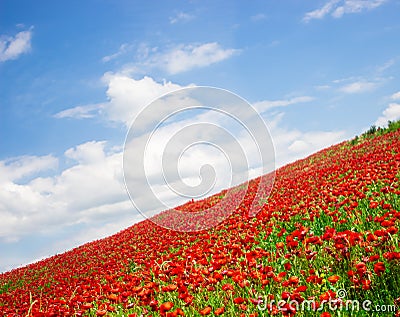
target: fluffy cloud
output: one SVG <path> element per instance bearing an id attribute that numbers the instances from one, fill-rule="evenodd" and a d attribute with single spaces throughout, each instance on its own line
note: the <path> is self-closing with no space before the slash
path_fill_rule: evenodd
<path id="1" fill-rule="evenodd" d="M 400 91 L 395 93 L 391 96 L 392 101 L 393 100 L 399 100 L 400 98 Z"/>
<path id="2" fill-rule="evenodd" d="M 333 18 L 341 18 L 344 14 L 359 13 L 365 11 L 374 9 L 384 4 L 388 0 L 329 0 L 320 8 L 306 13 L 303 19 L 304 22 L 308 22 L 314 19 L 321 19 L 330 14 Z"/>
<path id="3" fill-rule="evenodd" d="M 5 36 L 0 36 L 0 62 L 4 62 L 4 61 L 17 59 L 20 55 L 29 52 L 31 48 L 31 42 L 33 26 L 30 29 L 26 31 L 22 31 L 18 33 L 13 37 Z"/>
<path id="4" fill-rule="evenodd" d="M 35 232 L 44 232 L 79 223 L 91 222 L 96 223 L 98 215 L 102 215 L 103 219 L 115 215 L 126 213 L 129 205 L 124 205 L 128 201 L 123 183 L 122 170 L 122 152 L 107 150 L 105 142 L 89 142 L 67 150 L 64 159 L 69 160 L 73 166 L 61 171 L 55 170 L 58 160 L 52 156 L 15 158 L 11 161 L 0 161 L 1 178 L 0 203 L 0 216 L 2 220 L 0 224 L 0 238 L 18 237 Z M 52 173 L 47 172 L 52 168 Z M 121 208 L 122 204 L 126 208 Z"/>
<path id="5" fill-rule="evenodd" d="M 342 141 L 349 137 L 345 131 L 323 131 L 319 130 L 311 131 L 302 131 L 295 129 L 286 127 L 282 124 L 284 117 L 284 113 L 279 113 L 272 115 L 267 112 L 264 117 L 269 127 L 274 142 L 276 159 L 275 161 L 276 167 L 279 167 L 307 156 L 317 151 Z"/>
<path id="6" fill-rule="evenodd" d="M 395 121 L 400 119 L 400 104 L 396 103 L 390 103 L 388 107 L 383 111 L 381 116 L 376 120 L 375 124 L 376 126 L 380 126 L 382 127 L 387 125 L 388 121 Z"/>
<path id="7" fill-rule="evenodd" d="M 0 181 L 17 181 L 23 178 L 33 176 L 43 172 L 57 168 L 58 164 L 58 159 L 51 155 L 45 156 L 24 156 L 6 160 L 0 162 Z"/>
<path id="8" fill-rule="evenodd" d="M 106 93 L 108 102 L 97 104 L 84 105 L 66 109 L 54 115 L 57 118 L 72 118 L 81 119 L 90 118 L 101 115 L 107 120 L 122 123 L 129 127 L 133 120 L 140 112 L 144 108 L 150 103 L 159 97 L 165 94 L 186 87 L 174 83 L 165 81 L 161 82 L 156 82 L 153 78 L 146 76 L 140 79 L 136 80 L 123 73 L 106 73 L 103 77 L 103 82 L 107 85 L 107 89 Z M 164 110 L 168 113 L 168 108 Z M 189 85 L 189 87 L 194 85 Z"/>
<path id="9" fill-rule="evenodd" d="M 146 112 L 138 119 L 140 124 L 144 121 L 152 123 L 142 131 L 146 131 L 128 136 L 124 163 L 126 167 L 124 171 L 128 181 L 128 188 L 132 188 L 132 195 L 139 208 L 151 216 L 157 211 L 172 207 L 190 198 L 178 197 L 176 193 L 194 193 L 186 195 L 197 197 L 205 194 L 209 195 L 243 182 L 248 179 L 247 174 L 249 170 L 258 170 L 262 172 L 263 165 L 257 145 L 261 146 L 264 161 L 264 152 L 269 156 L 265 164 L 266 169 L 273 170 L 273 146 L 271 142 L 267 153 L 264 144 L 268 142 L 267 131 L 261 120 L 257 120 L 258 114 L 242 100 L 220 90 L 208 89 L 202 91 L 196 90 L 182 90 L 157 102 L 157 109 L 145 109 L 149 112 L 150 118 Z M 191 106 L 217 107 L 218 111 L 207 109 L 187 109 Z M 172 115 L 158 127 L 157 123 L 168 115 Z M 262 141 L 254 145 L 253 136 Z M 207 173 L 206 166 L 212 169 L 211 173 Z M 159 117 L 155 121 L 151 114 Z M 188 184 L 199 187 L 193 189 Z M 137 124 L 132 126 L 137 130 Z M 165 114 L 163 109 L 169 110 Z M 201 170 L 207 174 L 202 175 Z"/>
<path id="10" fill-rule="evenodd" d="M 107 92 L 106 92 L 109 102 L 104 105 L 103 112 L 106 117 L 110 120 L 124 123 L 127 126 L 129 126 L 137 114 L 150 103 L 157 98 L 169 92 L 183 88 L 183 86 L 170 82 L 157 83 L 153 78 L 146 76 L 141 79 L 136 80 L 126 75 L 117 73 L 108 73 L 103 78 L 108 86 Z"/>
<path id="11" fill-rule="evenodd" d="M 288 147 L 288 149 L 290 152 L 302 155 L 309 154 L 333 144 L 337 143 L 342 140 L 345 135 L 345 131 L 313 131 L 309 132 L 301 133 L 296 139 L 292 141 Z"/>

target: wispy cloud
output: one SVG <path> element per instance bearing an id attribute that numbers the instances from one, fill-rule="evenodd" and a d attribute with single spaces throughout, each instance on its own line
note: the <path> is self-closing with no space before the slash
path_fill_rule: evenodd
<path id="1" fill-rule="evenodd" d="M 384 64 L 377 66 L 377 69 L 376 69 L 378 73 L 382 73 L 394 66 L 396 63 L 396 59 L 398 58 L 392 58 L 384 63 Z"/>
<path id="2" fill-rule="evenodd" d="M 345 85 L 338 89 L 341 90 L 339 91 L 349 94 L 369 92 L 373 90 L 379 85 L 375 82 L 361 81 L 357 81 L 352 83 Z"/>
<path id="3" fill-rule="evenodd" d="M 386 0 L 329 0 L 320 8 L 306 13 L 303 18 L 303 22 L 308 22 L 315 19 L 321 19 L 328 15 L 330 15 L 335 18 L 341 18 L 343 15 L 348 14 L 360 13 L 361 12 L 371 10 L 376 8 L 388 1 Z"/>
<path id="4" fill-rule="evenodd" d="M 110 55 L 104 56 L 102 59 L 103 62 L 108 62 L 119 57 L 127 52 L 130 46 L 126 43 L 123 43 L 119 48 L 117 52 Z"/>
<path id="5" fill-rule="evenodd" d="M 345 0 L 342 5 L 339 6 L 333 11 L 332 16 L 336 18 L 341 18 L 344 14 L 359 13 L 363 11 L 371 10 L 376 8 L 380 6 L 386 2 L 386 0 Z"/>
<path id="6" fill-rule="evenodd" d="M 329 0 L 324 6 L 320 8 L 306 13 L 303 19 L 304 22 L 308 22 L 314 19 L 322 19 L 334 9 L 336 4 L 340 1 L 338 0 Z"/>
<path id="7" fill-rule="evenodd" d="M 194 15 L 183 12 L 178 12 L 177 14 L 169 18 L 170 24 L 174 24 L 178 23 L 187 22 L 192 20 L 196 17 Z"/>
<path id="8" fill-rule="evenodd" d="M 78 106 L 64 110 L 59 112 L 54 115 L 55 118 L 66 118 L 85 119 L 95 117 L 103 106 L 102 104 L 89 104 L 91 105 Z"/>
<path id="9" fill-rule="evenodd" d="M 4 62 L 8 60 L 13 60 L 18 58 L 22 54 L 29 52 L 31 49 L 31 42 L 33 27 L 28 30 L 19 32 L 13 37 L 2 35 L 0 37 L 0 62 Z"/>
<path id="10" fill-rule="evenodd" d="M 284 107 L 295 104 L 302 103 L 310 102 L 314 100 L 315 100 L 315 98 L 310 96 L 301 96 L 292 98 L 288 99 L 276 100 L 273 101 L 267 100 L 256 102 L 253 105 L 258 112 L 264 112 L 269 109 L 279 107 Z"/>
<path id="11" fill-rule="evenodd" d="M 144 61 L 144 65 L 163 69 L 170 74 L 175 74 L 184 72 L 196 68 L 205 67 L 225 60 L 240 52 L 240 50 L 231 48 L 223 48 L 218 42 L 208 42 L 210 43 L 198 44 L 179 45 L 165 52 L 156 53 L 150 56 Z"/>
<path id="12" fill-rule="evenodd" d="M 322 91 L 330 89 L 332 87 L 329 85 L 326 84 L 322 85 L 316 85 L 314 88 L 317 90 Z"/>

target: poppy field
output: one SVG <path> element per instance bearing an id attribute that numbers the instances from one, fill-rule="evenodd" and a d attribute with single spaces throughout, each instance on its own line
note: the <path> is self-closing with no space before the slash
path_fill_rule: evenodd
<path id="1" fill-rule="evenodd" d="M 399 238 L 400 210 L 400 131 L 397 123 L 391 123 L 387 129 L 373 129 L 359 137 L 338 144 L 276 170 L 275 182 L 270 196 L 255 202 L 261 206 L 261 211 L 254 217 L 247 214 L 254 201 L 259 179 L 250 180 L 243 200 L 227 219 L 214 228 L 195 232 L 180 232 L 164 229 L 147 220 L 136 224 L 110 237 L 83 245 L 70 251 L 0 275 L 0 316 L 197 316 L 365 316 L 400 315 L 400 245 Z M 224 197 L 225 191 L 203 200 L 189 202 L 178 209 L 194 213 L 214 205 Z M 246 190 L 241 186 L 237 186 L 237 191 Z"/>

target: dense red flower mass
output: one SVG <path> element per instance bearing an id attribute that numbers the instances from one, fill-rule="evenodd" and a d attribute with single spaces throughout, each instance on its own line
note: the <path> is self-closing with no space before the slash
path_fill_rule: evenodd
<path id="1" fill-rule="evenodd" d="M 398 229 L 400 220 L 400 191 L 399 187 L 400 147 L 400 130 L 384 134 L 361 138 L 354 142 L 344 142 L 277 170 L 275 184 L 270 196 L 254 202 L 259 179 L 251 180 L 243 200 L 238 203 L 237 198 L 242 196 L 244 187 L 240 185 L 221 208 L 237 206 L 232 215 L 214 228 L 191 233 L 175 232 L 158 227 L 150 221 L 144 221 L 108 238 L 92 242 L 70 251 L 0 275 L 0 316 L 199 316 L 203 315 L 250 316 L 276 315 L 333 316 L 337 313 L 324 303 L 328 301 L 337 307 L 346 300 L 369 299 L 375 304 L 397 305 L 399 301 L 400 277 L 400 250 Z M 225 191 L 201 201 L 191 201 L 178 208 L 196 217 L 196 212 L 217 204 L 224 196 Z M 247 212 L 253 203 L 261 204 L 262 209 L 254 218 Z M 307 301 L 313 301 L 309 308 L 312 312 L 304 312 L 298 307 Z M 166 221 L 178 221 L 169 217 L 167 211 L 159 215 Z M 339 290 L 346 290 L 346 297 L 340 296 Z"/>

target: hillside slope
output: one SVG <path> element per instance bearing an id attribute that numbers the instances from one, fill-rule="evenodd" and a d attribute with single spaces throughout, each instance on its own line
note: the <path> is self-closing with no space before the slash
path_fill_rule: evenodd
<path id="1" fill-rule="evenodd" d="M 221 224 L 211 230 L 192 233 L 173 232 L 159 227 L 148 221 L 144 221 L 108 238 L 89 243 L 70 251 L 0 275 L 0 316 L 196 316 L 207 315 L 242 316 L 262 316 L 268 313 L 279 315 L 327 316 L 339 314 L 347 300 L 371 301 L 373 309 L 394 309 L 400 302 L 400 247 L 399 243 L 400 203 L 399 173 L 400 161 L 400 129 L 385 134 L 372 132 L 354 140 L 336 145 L 277 170 L 274 188 L 268 200 L 261 200 L 262 210 L 254 217 L 248 217 L 247 211 L 254 198 L 254 192 L 250 190 L 237 210 Z M 222 197 L 223 193 L 199 202 L 191 202 L 179 208 L 195 211 L 214 204 Z M 361 310 L 353 316 L 369 316 L 381 313 Z M 306 302 L 312 303 L 308 310 L 300 306 Z M 257 185 L 257 179 L 250 182 L 250 189 Z"/>

